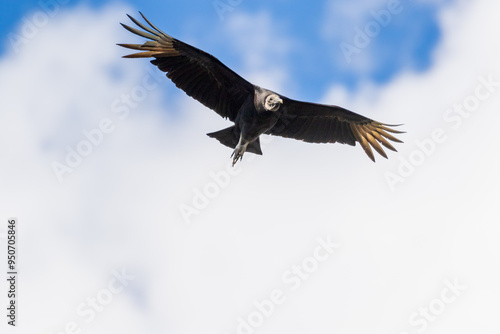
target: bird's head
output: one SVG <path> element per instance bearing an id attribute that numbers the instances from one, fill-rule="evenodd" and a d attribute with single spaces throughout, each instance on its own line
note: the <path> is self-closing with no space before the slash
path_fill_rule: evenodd
<path id="1" fill-rule="evenodd" d="M 278 110 L 283 103 L 283 99 L 281 98 L 276 94 L 272 93 L 265 98 L 265 101 L 264 106 L 267 111 L 271 111 L 274 112 L 278 111 Z"/>

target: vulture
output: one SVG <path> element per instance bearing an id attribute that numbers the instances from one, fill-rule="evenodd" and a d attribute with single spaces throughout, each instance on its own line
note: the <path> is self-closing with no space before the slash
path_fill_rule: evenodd
<path id="1" fill-rule="evenodd" d="M 375 162 L 372 148 L 382 156 L 388 158 L 382 147 L 396 151 L 389 141 L 402 142 L 391 134 L 404 133 L 393 129 L 396 125 L 383 124 L 338 106 L 312 103 L 294 100 L 272 91 L 252 84 L 233 71 L 212 55 L 168 35 L 154 25 L 140 12 L 149 27 L 127 14 L 131 21 L 143 30 L 122 24 L 123 28 L 148 40 L 142 44 L 117 44 L 122 47 L 140 51 L 123 57 L 126 58 L 155 58 L 150 62 L 159 68 L 179 88 L 187 94 L 223 117 L 235 122 L 233 126 L 207 135 L 218 140 L 222 144 L 233 149 L 232 158 L 232 165 L 242 158 L 246 151 L 256 154 L 262 155 L 259 136 L 265 134 L 300 140 L 311 143 L 339 143 L 354 146 L 358 142 L 371 160 Z"/>

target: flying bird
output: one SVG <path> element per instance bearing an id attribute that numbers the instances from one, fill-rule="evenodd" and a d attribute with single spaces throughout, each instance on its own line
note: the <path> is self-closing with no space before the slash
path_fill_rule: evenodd
<path id="1" fill-rule="evenodd" d="M 140 51 L 123 57 L 126 58 L 155 58 L 150 62 L 159 68 L 178 87 L 190 96 L 235 124 L 230 127 L 207 135 L 218 140 L 222 144 L 233 149 L 233 165 L 242 158 L 245 151 L 262 155 L 259 136 L 265 134 L 292 138 L 312 143 L 340 143 L 354 146 L 358 142 L 371 160 L 375 161 L 372 148 L 382 156 L 388 158 L 381 145 L 393 151 L 397 150 L 387 141 L 401 142 L 390 133 L 404 133 L 393 129 L 394 125 L 390 125 L 378 122 L 337 106 L 297 101 L 249 82 L 233 71 L 212 55 L 168 35 L 153 25 L 141 12 L 140 14 L 150 27 L 127 15 L 141 30 L 122 24 L 126 30 L 149 40 L 142 44 L 117 44 L 123 47 Z"/>

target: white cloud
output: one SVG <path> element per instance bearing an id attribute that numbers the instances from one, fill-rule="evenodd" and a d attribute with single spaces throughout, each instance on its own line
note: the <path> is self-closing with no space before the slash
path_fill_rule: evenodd
<path id="1" fill-rule="evenodd" d="M 277 138 L 265 146 L 263 157 L 244 156 L 240 172 L 187 226 L 179 212 L 179 204 L 191 204 L 195 188 L 203 190 L 212 180 L 209 173 L 225 169 L 232 151 L 204 135 L 228 124 L 183 94 L 164 97 L 169 81 L 152 91 L 123 121 L 112 110 L 111 103 L 141 84 L 151 66 L 147 61 L 119 59 L 125 52 L 112 44 L 137 40 L 118 25 L 130 10 L 113 6 L 97 11 L 81 8 L 60 13 L 19 55 L 10 54 L 0 60 L 0 89 L 4 92 L 0 114 L 0 190 L 0 201 L 6 213 L 19 217 L 21 245 L 20 323 L 26 332 L 60 332 L 69 321 L 76 321 L 86 333 L 136 333 L 140 331 L 182 333 L 234 333 L 238 318 L 252 311 L 252 302 L 266 298 L 273 288 L 282 287 L 281 274 L 311 254 L 317 236 L 330 235 L 341 244 L 338 253 L 326 262 L 258 329 L 259 333 L 284 332 L 329 333 L 333 331 L 380 333 L 413 331 L 406 318 L 437 296 L 445 279 L 457 276 L 469 289 L 430 325 L 445 332 L 500 331 L 492 316 L 497 308 L 499 271 L 490 264 L 498 262 L 498 159 L 495 155 L 498 138 L 496 130 L 500 92 L 489 99 L 456 130 L 441 119 L 445 110 L 474 92 L 478 76 L 496 73 L 500 50 L 496 42 L 497 21 L 490 1 L 479 1 L 448 8 L 442 15 L 443 38 L 433 70 L 421 75 L 403 74 L 387 87 L 365 87 L 357 96 L 340 95 L 334 87 L 323 101 L 347 106 L 380 121 L 405 123 L 405 144 L 396 146 L 400 151 L 373 165 L 360 148 L 337 145 L 313 145 Z M 416 148 L 414 141 L 423 139 L 436 127 L 444 127 L 449 139 L 393 193 L 386 184 L 383 173 L 397 169 L 400 157 L 408 157 Z M 115 127 L 72 174 L 59 183 L 50 164 L 65 159 L 66 146 L 75 147 L 84 137 L 82 130 L 95 128 L 103 118 L 111 118 Z M 89 325 L 75 313 L 79 304 L 105 288 L 114 271 L 124 267 L 136 277 Z M 245 17 L 229 26 L 243 33 L 258 21 L 265 42 L 253 53 L 248 45 L 236 44 L 252 77 L 263 78 L 267 62 L 259 54 L 274 53 L 270 19 L 263 14 L 253 21 Z M 293 78 L 285 66 L 274 66 L 287 78 Z M 171 116 L 172 105 L 179 108 L 178 117 Z"/>

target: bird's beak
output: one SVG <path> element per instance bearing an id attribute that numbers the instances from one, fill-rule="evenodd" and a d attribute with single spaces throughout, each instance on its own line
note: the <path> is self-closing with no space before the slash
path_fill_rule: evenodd
<path id="1" fill-rule="evenodd" d="M 283 104 L 283 100 L 280 98 L 279 100 L 280 104 Z"/>

